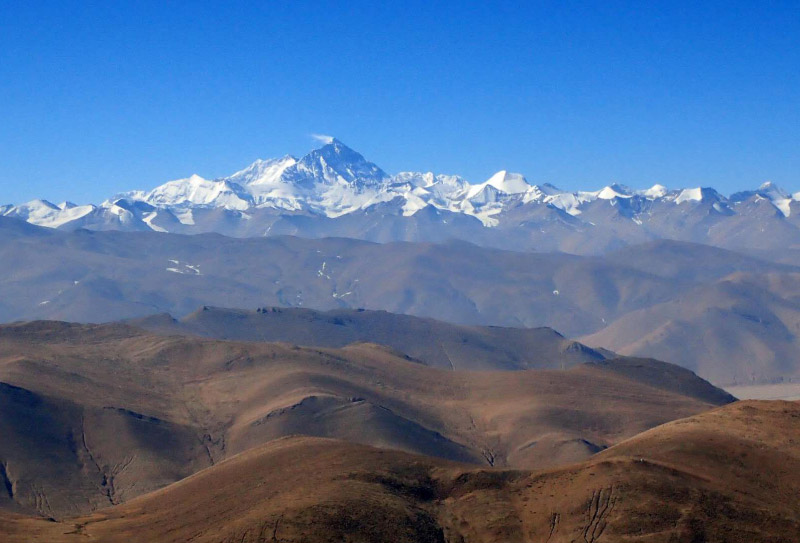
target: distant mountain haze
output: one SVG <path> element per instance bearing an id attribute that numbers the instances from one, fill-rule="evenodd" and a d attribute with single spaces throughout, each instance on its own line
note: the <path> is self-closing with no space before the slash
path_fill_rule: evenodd
<path id="1" fill-rule="evenodd" d="M 0 319 L 4 321 L 50 319 L 84 322 L 106 322 L 168 313 L 179 320 L 203 307 L 238 308 L 253 313 L 259 307 L 289 307 L 322 310 L 381 310 L 464 325 L 495 325 L 518 328 L 547 327 L 596 349 L 604 348 L 621 354 L 656 358 L 681 365 L 720 385 L 768 383 L 800 379 L 800 344 L 798 340 L 800 268 L 790 263 L 777 263 L 710 246 L 664 240 L 633 246 L 601 256 L 580 256 L 555 253 L 524 253 L 485 248 L 463 242 L 378 244 L 359 240 L 332 238 L 313 240 L 287 236 L 240 239 L 211 234 L 191 236 L 151 232 L 65 231 L 42 228 L 12 218 L 0 218 L 0 257 L 4 263 L 0 283 Z M 453 356 L 452 342 L 439 353 L 439 363 Z M 518 364 L 502 354 L 499 364 Z M 371 341 L 365 335 L 353 334 L 349 339 Z M 485 360 L 486 351 L 474 360 Z"/>

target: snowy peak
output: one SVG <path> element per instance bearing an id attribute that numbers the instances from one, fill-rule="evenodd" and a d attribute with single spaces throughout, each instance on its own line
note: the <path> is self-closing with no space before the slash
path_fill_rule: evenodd
<path id="1" fill-rule="evenodd" d="M 702 189 L 698 187 L 699 188 L 695 188 L 685 189 L 681 190 L 675 200 L 675 204 L 680 204 L 684 202 L 697 201 L 697 202 L 702 201 L 703 198 Z"/>
<path id="2" fill-rule="evenodd" d="M 36 212 L 44 210 L 56 210 L 60 209 L 58 206 L 47 200 L 43 199 L 35 199 L 18 206 L 18 209 L 24 209 L 28 210 L 32 212 Z"/>
<path id="3" fill-rule="evenodd" d="M 0 207 L 0 215 L 16 217 L 38 225 L 59 228 L 116 228 L 187 232 L 192 231 L 241 232 L 245 235 L 263 235 L 271 230 L 276 214 L 304 215 L 310 222 L 319 217 L 334 218 L 357 212 L 368 214 L 377 209 L 383 214 L 414 215 L 422 210 L 447 212 L 471 217 L 465 224 L 477 219 L 487 227 L 536 224 L 541 218 L 563 223 L 565 212 L 576 219 L 563 224 L 595 227 L 594 221 L 622 214 L 639 226 L 648 227 L 641 218 L 658 213 L 679 219 L 689 213 L 704 215 L 715 211 L 722 215 L 744 213 L 755 204 L 761 209 L 773 207 L 784 217 L 789 217 L 793 203 L 800 200 L 800 193 L 792 196 L 768 181 L 755 190 L 738 193 L 727 199 L 711 188 L 694 188 L 671 190 L 659 183 L 645 190 L 633 190 L 620 184 L 612 184 L 596 191 L 564 191 L 548 183 L 532 185 L 522 174 L 501 170 L 482 183 L 472 184 L 459 176 L 404 171 L 393 177 L 336 138 L 324 137 L 320 146 L 299 159 L 289 155 L 272 159 L 260 159 L 229 176 L 212 180 L 196 175 L 168 182 L 149 191 L 138 190 L 121 194 L 97 206 L 81 206 L 66 202 L 56 205 L 45 200 L 37 200 L 20 205 Z M 232 213 L 209 213 L 209 209 L 222 209 Z"/>
<path id="4" fill-rule="evenodd" d="M 793 197 L 773 183 L 768 181 L 762 184 L 756 192 L 760 196 L 768 200 L 781 212 L 784 217 L 789 217 L 791 213 L 791 202 L 793 201 Z"/>
<path id="5" fill-rule="evenodd" d="M 761 195 L 762 195 L 768 199 L 773 200 L 780 200 L 790 198 L 789 194 L 769 180 L 761 185 L 757 191 Z"/>
<path id="6" fill-rule="evenodd" d="M 611 200 L 617 198 L 631 198 L 633 193 L 629 188 L 615 183 L 605 187 L 596 193 L 596 198 L 604 200 Z"/>
<path id="7" fill-rule="evenodd" d="M 259 159 L 248 167 L 222 180 L 227 182 L 233 187 L 238 187 L 244 198 L 250 200 L 254 206 L 271 207 L 290 210 L 302 207 L 296 188 L 284 179 L 286 170 L 295 166 L 298 162 L 293 156 L 287 155 L 281 158 L 264 160 Z"/>
<path id="8" fill-rule="evenodd" d="M 91 205 L 79 206 L 72 204 L 65 203 L 59 206 L 52 203 L 46 200 L 37 199 L 18 206 L 12 206 L 5 211 L 3 215 L 21 219 L 35 225 L 53 228 L 57 228 L 67 223 L 78 219 L 93 211 L 96 207 Z"/>
<path id="9" fill-rule="evenodd" d="M 657 199 L 662 198 L 668 194 L 668 190 L 664 185 L 656 184 L 648 189 L 641 191 L 641 195 L 649 199 Z"/>
<path id="10" fill-rule="evenodd" d="M 299 160 L 289 155 L 277 159 L 257 160 L 246 168 L 224 178 L 209 180 L 196 175 L 166 183 L 148 192 L 133 191 L 120 196 L 127 199 L 145 202 L 154 206 L 180 212 L 179 217 L 184 215 L 181 210 L 193 207 L 209 207 L 240 211 L 255 207 L 261 207 L 295 211 L 305 209 L 331 216 L 336 216 L 364 206 L 377 196 L 378 190 L 389 184 L 390 178 L 384 171 L 335 138 L 330 138 L 323 146 L 310 152 Z"/>
<path id="11" fill-rule="evenodd" d="M 466 194 L 466 198 L 476 204 L 481 204 L 492 203 L 505 198 L 508 195 L 513 195 L 525 193 L 535 188 L 520 174 L 516 173 L 511 173 L 505 170 L 501 170 L 493 175 L 485 182 L 471 186 Z"/>
<path id="12" fill-rule="evenodd" d="M 745 191 L 736 193 L 731 196 L 730 200 L 736 204 L 755 199 L 762 199 L 767 200 L 786 217 L 790 216 L 791 210 L 791 202 L 798 199 L 797 194 L 793 196 L 788 193 L 770 181 L 767 181 L 754 191 Z"/>
<path id="13" fill-rule="evenodd" d="M 549 183 L 544 183 L 540 185 L 534 185 L 540 192 L 546 196 L 555 196 L 566 192 L 557 187 Z"/>
<path id="14" fill-rule="evenodd" d="M 395 186 L 400 187 L 405 186 L 411 188 L 427 188 L 432 186 L 437 182 L 436 175 L 432 172 L 401 172 L 394 176 L 392 183 Z"/>
<path id="15" fill-rule="evenodd" d="M 346 146 L 339 140 L 332 138 L 330 142 L 304 156 L 295 164 L 286 168 L 282 175 L 283 179 L 309 190 L 318 185 L 349 185 L 357 188 L 374 187 L 387 183 L 390 178 L 385 172 L 376 165 L 366 160 L 362 155 Z"/>
<path id="16" fill-rule="evenodd" d="M 788 193 L 773 183 L 768 181 L 761 185 L 758 189 L 738 192 L 731 195 L 730 200 L 734 202 L 741 202 L 757 195 L 772 201 L 786 199 L 791 197 Z"/>
<path id="17" fill-rule="evenodd" d="M 701 203 L 699 202 L 724 203 L 727 205 L 727 200 L 714 189 L 709 187 L 697 187 L 679 190 L 674 198 L 674 203 L 680 204 L 688 202 Z"/>
<path id="18" fill-rule="evenodd" d="M 512 173 L 505 170 L 501 170 L 488 179 L 484 184 L 486 186 L 491 186 L 502 192 L 509 194 L 516 194 L 526 192 L 532 188 L 524 176 L 518 173 Z"/>
<path id="19" fill-rule="evenodd" d="M 464 194 L 471 186 L 468 182 L 459 176 L 436 174 L 429 172 L 422 173 L 418 172 L 402 172 L 393 177 L 388 190 L 403 192 L 407 191 L 412 192 L 418 195 L 424 195 L 428 194 L 436 197 L 443 198 L 458 199 L 459 195 Z"/>
<path id="20" fill-rule="evenodd" d="M 219 207 L 230 209 L 244 210 L 251 206 L 251 197 L 242 191 L 241 187 L 226 180 L 212 181 L 195 174 L 188 178 L 171 181 L 164 184 L 143 195 L 139 193 L 129 193 L 125 196 L 135 199 L 139 199 L 157 207 L 186 207 L 190 206 L 209 207 Z"/>
<path id="21" fill-rule="evenodd" d="M 244 186 L 251 186 L 274 185 L 279 181 L 281 176 L 286 169 L 296 164 L 297 160 L 292 155 L 287 155 L 281 158 L 264 160 L 259 159 L 245 169 L 241 170 L 226 178 L 227 181 Z"/>

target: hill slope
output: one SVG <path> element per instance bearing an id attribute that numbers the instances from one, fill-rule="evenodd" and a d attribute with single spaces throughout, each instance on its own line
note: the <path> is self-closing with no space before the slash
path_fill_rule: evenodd
<path id="1" fill-rule="evenodd" d="M 731 401 L 731 397 L 681 368 L 648 360 L 619 359 L 562 370 L 472 372 L 444 370 L 426 366 L 382 346 L 361 343 L 340 349 L 299 347 L 287 344 L 229 342 L 191 337 L 162 337 L 125 325 L 79 325 L 49 322 L 0 326 L 0 373 L 5 407 L 0 418 L 6 439 L 0 441 L 0 453 L 15 508 L 58 517 L 125 500 L 270 440 L 296 434 L 332 438 L 478 464 L 523 467 L 543 467 L 585 459 L 600 450 L 653 426 Z"/>
<path id="2" fill-rule="evenodd" d="M 59 524 L 8 516 L 2 527 L 9 541 L 147 541 L 158 543 L 185 541 L 263 542 L 268 541 L 436 542 L 469 541 L 486 543 L 544 541 L 563 543 L 574 541 L 725 541 L 730 543 L 793 541 L 800 528 L 800 498 L 797 493 L 800 469 L 800 404 L 785 402 L 742 402 L 650 430 L 581 464 L 542 472 L 476 469 L 444 461 L 328 440 L 297 438 L 279 440 L 247 452 L 164 489 L 94 515 Z"/>
<path id="3" fill-rule="evenodd" d="M 187 334 L 226 340 L 280 342 L 319 347 L 340 347 L 359 342 L 370 342 L 387 346 L 424 362 L 430 366 L 456 370 L 514 369 L 553 369 L 602 360 L 606 355 L 569 340 L 547 327 L 535 329 L 454 325 L 440 321 L 379 311 L 341 309 L 324 312 L 301 308 L 266 307 L 253 311 L 205 307 L 179 320 L 163 315 L 134 320 L 130 323 L 152 332 L 167 334 Z"/>
<path id="4" fill-rule="evenodd" d="M 800 345 L 800 273 L 758 274 L 737 272 L 706 285 L 695 287 L 672 300 L 634 311 L 617 320 L 599 332 L 579 338 L 590 345 L 605 347 L 626 355 L 655 357 L 682 365 L 721 385 L 737 385 L 800 380 L 800 372 L 797 359 Z"/>

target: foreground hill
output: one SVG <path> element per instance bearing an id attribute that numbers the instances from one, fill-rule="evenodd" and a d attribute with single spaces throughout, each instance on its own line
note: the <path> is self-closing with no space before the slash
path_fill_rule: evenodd
<path id="1" fill-rule="evenodd" d="M 548 471 L 513 471 L 473 468 L 445 461 L 328 440 L 305 438 L 282 439 L 251 450 L 164 489 L 85 517 L 56 523 L 6 514 L 1 529 L 8 541 L 78 541 L 219 542 L 328 542 L 519 542 L 686 541 L 767 542 L 794 541 L 800 528 L 800 444 L 800 404 L 787 402 L 742 402 L 655 428 L 608 450 L 585 462 Z"/>
<path id="2" fill-rule="evenodd" d="M 264 307 L 254 311 L 205 307 L 178 320 L 164 314 L 135 320 L 130 324 L 161 334 L 195 335 L 226 340 L 280 342 L 319 347 L 344 347 L 352 343 L 371 342 L 391 347 L 431 366 L 454 370 L 515 369 L 563 369 L 579 364 L 599 361 L 610 356 L 567 339 L 550 328 L 534 328 L 487 327 L 455 325 L 436 320 L 378 311 L 341 309 L 324 312 L 301 308 Z"/>
<path id="3" fill-rule="evenodd" d="M 729 402 L 734 398 L 679 367 L 650 360 L 620 358 L 575 366 L 568 370 L 471 372 L 432 368 L 384 346 L 357 344 L 338 349 L 154 335 L 127 325 L 80 325 L 52 322 L 0 326 L 0 414 L 2 477 L 8 492 L 0 500 L 10 510 L 34 512 L 59 518 L 122 502 L 276 438 L 297 434 L 332 438 L 475 464 L 536 468 L 583 460 L 600 450 L 654 426 Z"/>

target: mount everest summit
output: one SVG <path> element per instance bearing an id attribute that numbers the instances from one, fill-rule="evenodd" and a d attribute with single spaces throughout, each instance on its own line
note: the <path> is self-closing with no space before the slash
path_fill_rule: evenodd
<path id="1" fill-rule="evenodd" d="M 408 172 L 390 175 L 338 140 L 332 138 L 302 158 L 288 157 L 258 161 L 230 176 L 210 181 L 197 175 L 165 183 L 150 191 L 132 191 L 115 196 L 99 205 L 54 204 L 42 199 L 19 205 L 0 206 L 0 215 L 21 219 L 36 225 L 67 230 L 85 229 L 193 233 L 214 232 L 237 237 L 249 237 L 288 234 L 310 237 L 340 236 L 377 241 L 435 241 L 461 239 L 487 246 L 528 250 L 553 250 L 589 254 L 656 239 L 675 239 L 741 249 L 775 249 L 795 246 L 800 240 L 800 192 L 792 196 L 771 183 L 726 197 L 711 188 L 668 189 L 659 185 L 646 190 L 634 190 L 615 184 L 596 191 L 565 192 L 549 184 L 533 185 L 520 174 L 501 170 L 483 183 L 473 184 L 458 176 Z"/>

